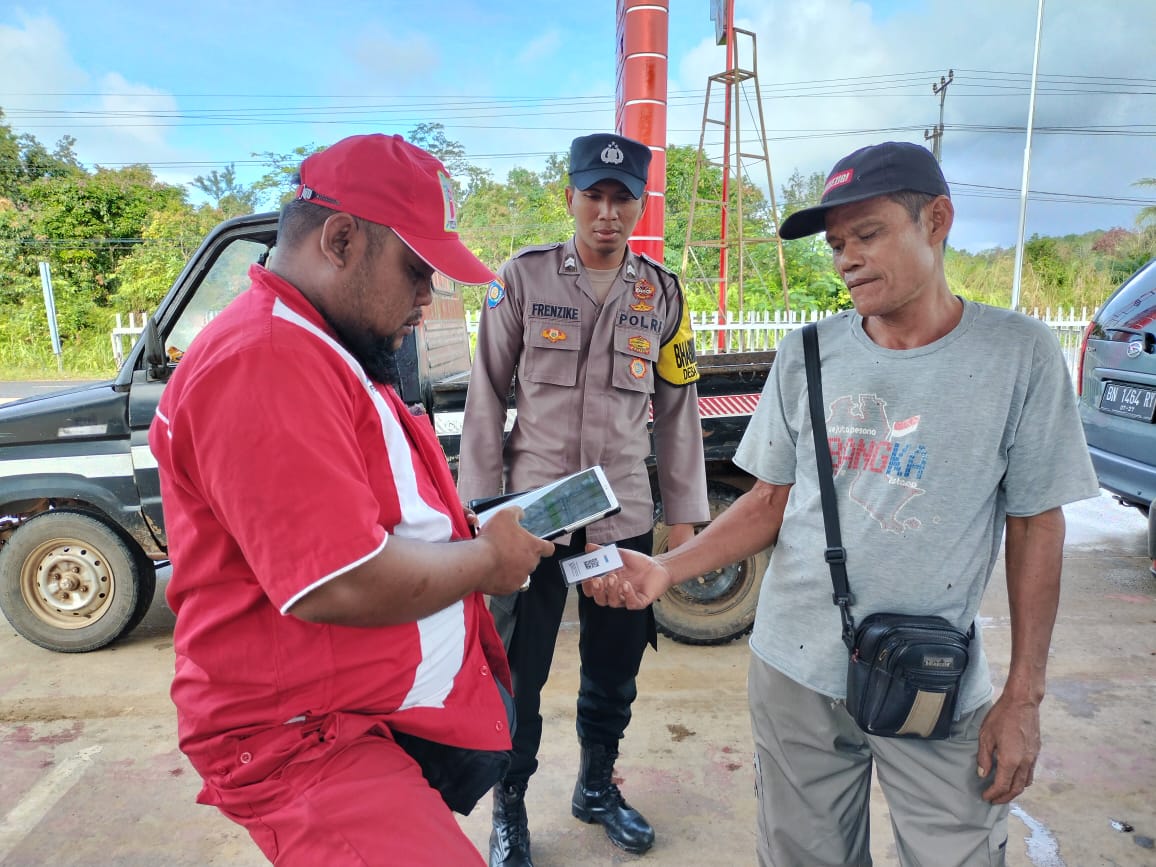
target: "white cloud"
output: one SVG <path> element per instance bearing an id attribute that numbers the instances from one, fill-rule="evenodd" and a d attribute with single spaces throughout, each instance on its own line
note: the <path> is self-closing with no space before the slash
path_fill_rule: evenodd
<path id="1" fill-rule="evenodd" d="M 3 108 L 7 122 L 18 132 L 32 134 L 49 149 L 66 134 L 76 138 L 76 155 L 87 165 L 116 165 L 135 162 L 163 162 L 182 158 L 180 152 L 168 143 L 168 121 L 161 115 L 176 111 L 176 101 L 171 95 L 150 86 L 131 82 L 113 71 L 96 77 L 78 66 L 71 55 L 67 38 L 56 21 L 47 17 L 21 16 L 19 26 L 0 25 L 0 81 L 4 82 Z M 158 170 L 160 179 L 179 184 L 188 180 L 187 174 L 171 174 Z"/>
<path id="2" fill-rule="evenodd" d="M 957 186 L 957 227 L 952 242 L 974 249 L 1015 244 L 1037 4 L 981 0 L 966 3 L 932 0 L 916 8 L 902 5 L 887 16 L 881 14 L 887 4 L 832 0 L 802 2 L 738 0 L 736 25 L 755 31 L 759 44 L 759 76 L 777 186 L 795 170 L 825 173 L 836 160 L 857 147 L 890 138 L 924 142 L 923 131 L 936 123 L 940 105 L 930 86 L 953 68 L 956 76 L 947 90 L 942 158 L 945 174 Z M 1144 124 L 1156 114 L 1156 55 L 1148 47 L 1156 26 L 1156 4 L 1148 0 L 1119 0 L 1099 5 L 1053 3 L 1046 7 L 1039 74 L 1049 77 L 1036 102 L 1030 186 L 1034 190 L 1102 196 L 1137 196 L 1131 182 L 1152 172 L 1152 136 L 1079 136 L 1046 133 L 1045 127 Z M 1029 202 L 1027 233 L 1058 234 L 1131 223 L 1136 207 Z M 724 50 L 707 39 L 671 67 L 679 89 L 705 89 L 707 76 L 725 67 Z M 1114 76 L 1144 80 L 1117 89 L 1133 93 L 1057 94 L 1057 76 Z M 672 110 L 670 128 L 699 127 L 702 106 Z M 1002 198 L 978 197 L 962 184 L 1009 188 Z M 880 89 L 872 85 L 872 76 L 893 76 L 904 83 Z M 992 72 L 1020 73 L 1018 80 L 997 81 Z M 875 130 L 864 134 L 821 135 L 830 130 Z M 803 82 L 822 96 L 800 97 Z M 746 130 L 753 129 L 748 114 L 743 120 Z M 684 135 L 681 144 L 698 140 Z"/>
<path id="3" fill-rule="evenodd" d="M 369 78 L 360 78 L 360 87 L 374 93 L 401 93 L 411 86 L 429 87 L 440 71 L 441 59 L 439 47 L 428 37 L 414 32 L 396 35 L 374 25 L 356 39 L 353 46 L 352 58 L 359 72 L 365 73 Z"/>
<path id="4" fill-rule="evenodd" d="M 132 142 L 132 150 L 139 148 L 146 153 L 154 154 L 167 147 L 166 138 L 168 126 L 176 121 L 178 107 L 176 99 L 172 95 L 145 85 L 131 83 L 118 73 L 108 73 L 97 81 L 99 110 L 107 118 L 106 122 L 109 133 L 123 133 L 117 144 L 122 147 L 127 142 Z"/>
<path id="5" fill-rule="evenodd" d="M 565 152 L 573 135 L 613 127 L 614 57 L 613 4 L 584 17 L 560 1 L 543 3 L 536 19 L 517 14 L 497 3 L 465 3 L 436 25 L 417 8 L 384 12 L 380 4 L 357 5 L 313 24 L 312 44 L 327 46 L 322 56 L 301 49 L 298 25 L 282 16 L 271 23 L 262 43 L 253 43 L 247 20 L 232 18 L 233 27 L 206 28 L 198 16 L 176 5 L 147 19 L 127 15 L 124 27 L 102 30 L 108 12 L 81 15 L 69 1 L 37 0 L 57 17 L 6 10 L 0 17 L 0 103 L 13 127 L 50 145 L 70 133 L 84 162 L 111 165 L 134 161 L 153 163 L 162 178 L 177 183 L 233 160 L 246 183 L 262 169 L 244 164 L 254 150 L 279 152 L 368 130 L 405 132 L 419 122 L 437 121 L 500 179 L 515 164 L 540 169 L 544 152 Z M 957 192 L 958 223 L 952 241 L 972 248 L 1014 244 L 1033 44 L 1036 4 L 1027 0 L 737 0 L 737 24 L 758 34 L 759 70 L 774 177 L 779 187 L 794 170 L 825 173 L 837 159 L 856 147 L 891 137 L 920 142 L 940 110 L 930 85 L 950 69 L 956 70 L 946 101 L 943 165 Z M 1138 128 L 1156 115 L 1156 56 L 1149 44 L 1156 29 L 1156 1 L 1120 0 L 1097 5 L 1055 0 L 1047 7 L 1040 71 L 1047 79 L 1037 105 L 1031 184 L 1034 190 L 1116 197 L 1153 197 L 1131 182 L 1156 173 L 1152 162 L 1154 122 L 1143 136 Z M 725 50 L 715 45 L 706 6 L 680 1 L 671 8 L 671 31 L 702 33 L 700 43 L 670 55 L 669 141 L 697 145 L 707 78 L 725 66 Z M 1052 234 L 1131 224 L 1138 207 L 1032 201 L 1027 233 Z M 1062 76 L 1126 76 L 1120 93 L 1055 94 L 1056 78 Z M 1130 136 L 1049 135 L 1045 127 L 1109 124 L 1134 128 Z M 177 36 L 170 62 L 156 62 L 157 33 Z M 190 99 L 187 94 L 265 93 L 270 97 Z M 965 184 L 1007 188 L 998 199 Z M 990 71 L 1019 73 L 1018 80 L 995 81 Z M 87 52 L 94 38 L 110 43 L 99 52 Z M 220 113 L 209 120 L 192 117 L 202 109 Z M 161 164 L 183 162 L 200 166 L 167 169 Z M 754 129 L 749 111 L 742 128 Z"/>
<path id="6" fill-rule="evenodd" d="M 543 33 L 526 43 L 518 54 L 516 59 L 517 63 L 527 65 L 535 65 L 554 56 L 562 44 L 561 35 L 557 29 L 552 29 Z"/>

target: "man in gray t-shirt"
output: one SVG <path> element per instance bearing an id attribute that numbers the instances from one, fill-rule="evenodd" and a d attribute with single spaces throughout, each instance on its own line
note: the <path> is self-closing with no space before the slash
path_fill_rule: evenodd
<path id="1" fill-rule="evenodd" d="M 823 232 L 856 309 L 826 319 L 818 328 L 828 443 L 856 622 L 875 612 L 942 616 L 962 632 L 972 628 L 1004 536 L 1013 647 L 1006 684 L 995 704 L 980 630 L 976 629 L 951 731 L 945 740 L 879 737 L 860 730 L 844 705 L 848 659 L 829 569 L 800 333 L 787 337 L 734 461 L 757 479 L 753 488 L 690 544 L 654 559 L 624 552 L 625 568 L 583 587 L 599 603 L 632 608 L 647 605 L 673 585 L 774 544 L 751 641 L 750 701 L 756 751 L 760 864 L 870 864 L 868 829 L 869 782 L 874 767 L 887 798 L 901 864 L 1003 864 L 1008 804 L 1031 783 L 1039 748 L 1039 706 L 1044 694 L 1047 656 L 1058 603 L 1064 530 L 1063 505 L 1099 493 L 1058 343 L 1045 325 L 1018 314 L 953 296 L 944 275 L 943 256 L 954 213 L 947 184 L 931 153 L 917 145 L 890 142 L 857 150 L 834 166 L 819 206 L 796 212 L 781 226 L 784 239 Z"/>

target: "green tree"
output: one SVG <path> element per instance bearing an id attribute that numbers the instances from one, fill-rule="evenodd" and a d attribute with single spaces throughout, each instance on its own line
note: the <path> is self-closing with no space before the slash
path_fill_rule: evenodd
<path id="1" fill-rule="evenodd" d="M 455 187 L 455 198 L 460 209 L 464 205 L 471 195 L 492 178 L 491 173 L 474 165 L 467 160 L 465 148 L 461 143 L 446 136 L 443 124 L 436 122 L 418 124 L 405 135 L 406 140 L 420 147 L 439 159 L 448 169 Z"/>
<path id="2" fill-rule="evenodd" d="M 141 233 L 143 243 L 135 246 L 131 253 L 119 262 L 113 276 L 116 289 L 109 299 L 109 305 L 115 312 L 152 314 L 179 275 L 185 264 L 211 229 L 228 215 L 219 209 L 206 206 L 194 209 L 184 202 L 170 202 L 162 209 L 154 213 Z"/>
<path id="3" fill-rule="evenodd" d="M 36 277 L 38 260 L 49 261 L 52 270 L 61 332 L 76 332 L 100 318 L 97 310 L 107 306 L 117 265 L 140 243 L 143 229 L 156 211 L 184 201 L 183 190 L 157 181 L 148 167 L 139 165 L 113 170 L 98 167 L 94 173 L 78 172 L 70 176 L 39 178 L 25 189 L 30 212 L 25 228 L 28 234 L 18 269 L 27 276 Z"/>
<path id="4" fill-rule="evenodd" d="M 671 146 L 667 150 L 665 257 L 667 265 L 682 274 L 692 310 L 709 312 L 719 309 L 718 279 L 720 267 L 721 209 L 723 178 L 721 167 L 705 162 L 699 167 L 697 192 L 695 188 L 695 174 L 698 152 L 694 146 Z M 747 178 L 742 183 L 742 213 L 739 212 L 739 186 L 732 181 L 728 188 L 727 235 L 730 252 L 727 270 L 727 307 L 730 312 L 781 308 L 784 304 L 776 244 L 767 240 L 773 237 L 773 221 L 768 199 L 758 187 Z M 745 255 L 740 259 L 737 246 L 741 235 L 744 240 Z M 698 193 L 691 226 L 691 202 Z"/>
<path id="5" fill-rule="evenodd" d="M 1156 227 L 1156 205 L 1149 205 L 1141 210 L 1137 216 L 1136 221 L 1137 227 L 1152 226 Z M 1147 177 L 1134 182 L 1132 186 L 1151 187 L 1156 188 L 1156 177 Z"/>
<path id="6" fill-rule="evenodd" d="M 28 259 L 31 216 L 26 208 L 20 208 L 10 198 L 0 198 L 0 314 L 8 305 L 20 305 L 26 297 L 31 297 L 38 287 L 37 265 Z"/>
<path id="7" fill-rule="evenodd" d="M 572 231 L 572 222 L 566 210 L 565 195 L 567 161 L 558 155 L 548 158 L 546 169 L 540 173 L 520 167 L 511 170 L 503 184 L 487 178 L 480 181 L 465 201 L 459 213 L 459 230 L 466 245 L 487 264 L 495 269 L 521 247 L 565 240 Z M 467 306 L 473 309 L 480 306 L 481 290 L 471 288 L 466 290 L 464 296 Z"/>
<path id="8" fill-rule="evenodd" d="M 313 144 L 298 147 L 286 154 L 280 154 L 271 151 L 251 153 L 251 156 L 259 158 L 269 165 L 270 169 L 249 187 L 253 195 L 254 208 L 267 208 L 276 210 L 293 195 L 295 188 L 293 181 L 299 170 L 301 163 L 309 156 L 324 149 L 324 146 Z"/>
<path id="9" fill-rule="evenodd" d="M 4 113 L 0 109 L 0 198 L 19 204 L 27 204 L 27 191 L 30 184 L 40 179 L 70 177 L 83 171 L 74 151 L 75 139 L 67 135 L 61 138 L 51 153 L 31 134 L 16 134 L 8 124 L 3 121 Z"/>
<path id="10" fill-rule="evenodd" d="M 260 196 L 259 192 L 252 187 L 245 187 L 236 180 L 235 164 L 229 164 L 221 171 L 213 170 L 206 176 L 199 175 L 188 184 L 208 196 L 214 207 L 225 217 L 242 216 L 255 210 Z"/>
<path id="11" fill-rule="evenodd" d="M 832 311 L 847 309 L 851 306 L 850 294 L 834 269 L 830 252 L 822 236 L 817 234 L 785 242 L 784 250 L 793 307 L 800 310 L 809 309 Z M 796 211 L 819 204 L 826 181 L 825 175 L 817 172 L 804 176 L 796 169 L 781 188 L 779 199 L 780 209 L 780 223 Z"/>

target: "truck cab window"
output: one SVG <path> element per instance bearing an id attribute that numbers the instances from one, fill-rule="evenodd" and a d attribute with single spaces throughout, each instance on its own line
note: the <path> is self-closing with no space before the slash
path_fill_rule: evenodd
<path id="1" fill-rule="evenodd" d="M 195 336 L 240 293 L 247 289 L 249 284 L 248 271 L 251 266 L 267 255 L 269 249 L 263 244 L 238 238 L 222 251 L 204 277 L 165 340 L 165 350 L 170 362 L 178 362 Z"/>

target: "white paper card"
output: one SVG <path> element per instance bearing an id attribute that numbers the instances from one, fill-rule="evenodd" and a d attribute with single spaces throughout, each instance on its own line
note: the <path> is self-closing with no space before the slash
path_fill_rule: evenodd
<path id="1" fill-rule="evenodd" d="M 563 574 L 568 585 L 573 585 L 606 573 L 622 566 L 623 562 L 615 545 L 609 545 L 599 549 L 559 561 Z"/>

